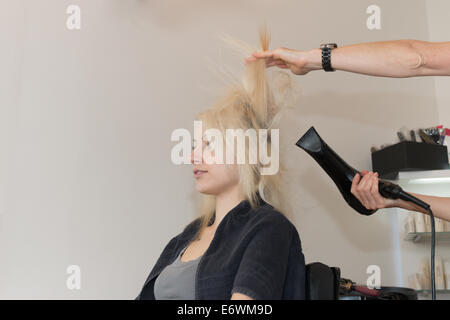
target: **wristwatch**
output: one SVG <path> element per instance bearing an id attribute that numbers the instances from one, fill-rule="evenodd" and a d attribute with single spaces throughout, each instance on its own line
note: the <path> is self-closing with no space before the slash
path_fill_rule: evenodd
<path id="1" fill-rule="evenodd" d="M 320 48 L 322 51 L 322 65 L 323 69 L 327 72 L 332 72 L 336 70 L 332 68 L 331 63 L 331 51 L 336 48 L 338 47 L 336 43 L 328 43 L 326 44 L 322 44 L 321 43 Z"/>

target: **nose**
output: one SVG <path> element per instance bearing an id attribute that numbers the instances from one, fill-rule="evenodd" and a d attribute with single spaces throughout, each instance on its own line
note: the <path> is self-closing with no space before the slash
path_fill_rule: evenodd
<path id="1" fill-rule="evenodd" d="M 201 164 L 202 162 L 202 151 L 200 147 L 201 146 L 198 146 L 192 150 L 191 153 L 191 163 L 194 164 Z"/>

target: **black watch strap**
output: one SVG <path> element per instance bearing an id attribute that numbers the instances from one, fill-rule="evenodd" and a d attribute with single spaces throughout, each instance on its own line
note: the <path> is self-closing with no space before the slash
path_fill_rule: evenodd
<path id="1" fill-rule="evenodd" d="M 336 48 L 337 48 L 337 44 L 333 43 L 328 43 L 330 44 L 322 44 L 320 47 L 322 51 L 322 65 L 323 69 L 327 72 L 332 72 L 336 70 L 332 68 L 331 63 L 331 51 Z"/>

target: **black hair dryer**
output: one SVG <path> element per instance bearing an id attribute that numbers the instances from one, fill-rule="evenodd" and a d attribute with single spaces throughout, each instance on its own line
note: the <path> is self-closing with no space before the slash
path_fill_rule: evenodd
<path id="1" fill-rule="evenodd" d="M 348 204 L 359 213 L 365 215 L 370 215 L 376 212 L 376 210 L 370 210 L 363 206 L 359 200 L 351 193 L 351 187 L 354 175 L 359 172 L 350 166 L 333 151 L 321 138 L 312 126 L 297 142 L 296 145 L 304 150 L 314 158 L 317 162 L 327 173 L 332 179 Z M 404 200 L 413 202 L 423 207 L 429 207 L 429 206 L 411 195 L 403 191 L 401 187 L 397 185 L 384 180 L 379 179 L 379 191 L 382 196 L 387 198 L 396 199 L 400 198 Z"/>

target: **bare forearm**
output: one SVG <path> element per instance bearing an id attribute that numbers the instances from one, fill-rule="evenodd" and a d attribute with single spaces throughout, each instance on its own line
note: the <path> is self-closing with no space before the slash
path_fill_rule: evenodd
<path id="1" fill-rule="evenodd" d="M 450 221 L 450 197 L 443 197 L 429 196 L 420 194 L 410 193 L 414 196 L 421 200 L 430 205 L 432 211 L 434 216 L 441 219 L 445 220 Z M 409 202 L 408 202 L 402 200 L 398 200 L 393 206 L 402 208 L 406 210 L 415 211 L 424 213 L 428 213 L 426 210 Z"/>
<path id="2" fill-rule="evenodd" d="M 331 63 L 334 69 L 374 76 L 387 77 L 407 77 L 437 75 L 450 75 L 450 42 L 443 42 L 437 43 L 414 40 L 394 40 L 392 41 L 387 41 L 364 43 L 357 44 L 339 47 L 332 51 Z M 314 49 L 315 61 L 315 66 L 321 68 L 320 49 Z"/>

